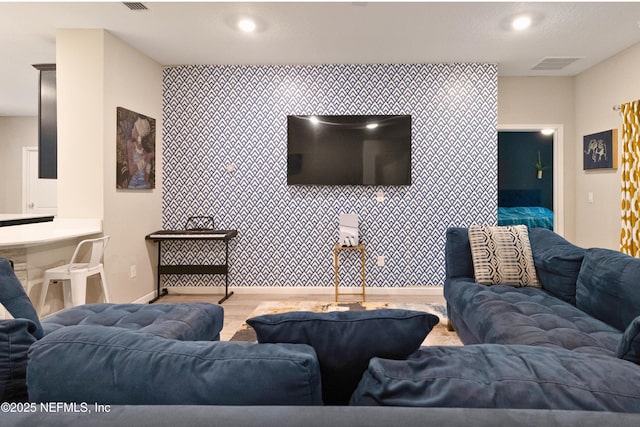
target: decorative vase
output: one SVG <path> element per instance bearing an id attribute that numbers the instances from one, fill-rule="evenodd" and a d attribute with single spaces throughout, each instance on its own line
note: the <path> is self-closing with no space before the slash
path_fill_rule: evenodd
<path id="1" fill-rule="evenodd" d="M 538 169 L 540 170 L 537 170 L 537 179 L 540 179 L 538 180 L 542 179 L 542 173 L 543 173 L 542 169 Z"/>

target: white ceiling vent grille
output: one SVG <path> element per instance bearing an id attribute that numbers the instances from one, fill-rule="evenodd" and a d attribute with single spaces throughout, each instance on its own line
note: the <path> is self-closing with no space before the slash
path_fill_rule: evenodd
<path id="1" fill-rule="evenodd" d="M 532 67 L 532 70 L 552 70 L 552 71 L 564 69 L 566 67 L 583 58 L 581 57 L 545 57 L 537 64 Z"/>
<path id="2" fill-rule="evenodd" d="M 131 10 L 138 11 L 148 10 L 148 9 L 143 3 L 139 2 L 123 2 L 123 4 Z"/>

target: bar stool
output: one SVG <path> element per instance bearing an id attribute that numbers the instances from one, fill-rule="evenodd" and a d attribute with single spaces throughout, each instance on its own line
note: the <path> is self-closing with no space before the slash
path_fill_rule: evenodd
<path id="1" fill-rule="evenodd" d="M 49 285 L 51 280 L 58 281 L 63 281 L 64 304 L 65 308 L 81 305 L 86 303 L 86 295 L 87 281 L 88 277 L 99 274 L 100 276 L 105 302 L 109 302 L 109 300 L 103 264 L 101 262 L 105 248 L 109 240 L 109 235 L 104 237 L 84 240 L 79 243 L 74 252 L 69 264 L 49 269 L 44 272 L 43 282 L 38 309 L 42 313 Z M 90 258 L 88 263 L 79 263 L 75 261 L 84 246 L 90 246 Z"/>

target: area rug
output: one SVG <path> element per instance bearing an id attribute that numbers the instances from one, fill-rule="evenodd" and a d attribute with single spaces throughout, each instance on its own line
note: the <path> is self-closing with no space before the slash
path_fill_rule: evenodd
<path id="1" fill-rule="evenodd" d="M 447 331 L 447 323 L 446 306 L 438 304 L 403 303 L 368 302 L 324 302 L 302 301 L 266 301 L 259 304 L 254 311 L 249 314 L 248 318 L 266 314 L 275 314 L 294 311 L 329 312 L 334 311 L 358 311 L 389 308 L 422 311 L 430 313 L 439 317 L 440 321 L 427 336 L 422 345 L 427 346 L 460 346 L 462 343 L 455 332 Z M 230 341 L 243 341 L 256 342 L 256 332 L 244 321 L 240 327 L 231 338 Z"/>

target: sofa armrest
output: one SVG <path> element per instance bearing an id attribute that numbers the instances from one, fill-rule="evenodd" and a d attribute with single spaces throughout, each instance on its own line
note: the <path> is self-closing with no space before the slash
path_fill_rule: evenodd
<path id="1" fill-rule="evenodd" d="M 27 400 L 26 372 L 27 364 L 27 356 L 29 347 L 38 340 L 36 338 L 38 327 L 32 320 L 23 318 L 0 320 L 0 402 L 9 402 L 14 401 L 21 402 Z"/>
<path id="2" fill-rule="evenodd" d="M 445 257 L 446 280 L 458 278 L 474 278 L 474 273 L 473 262 L 467 228 L 455 227 L 451 227 L 446 230 Z"/>
<path id="3" fill-rule="evenodd" d="M 200 405 L 322 405 L 320 371 L 316 354 L 312 347 L 302 344 L 255 344 L 226 342 L 180 341 L 115 327 L 87 326 L 69 326 L 49 334 L 30 347 L 27 371 L 27 381 L 30 402 L 58 401 L 140 405 L 158 404 L 173 405 L 183 404 Z"/>
<path id="4" fill-rule="evenodd" d="M 564 349 L 519 345 L 478 344 L 461 347 L 423 347 L 404 361 L 396 361 L 372 357 L 369 367 L 351 398 L 350 405 L 371 406 L 381 405 L 389 406 L 538 409 L 607 411 L 620 412 L 640 412 L 640 370 L 637 365 L 611 357 L 578 353 Z"/>

